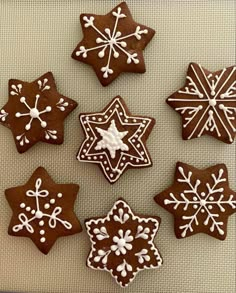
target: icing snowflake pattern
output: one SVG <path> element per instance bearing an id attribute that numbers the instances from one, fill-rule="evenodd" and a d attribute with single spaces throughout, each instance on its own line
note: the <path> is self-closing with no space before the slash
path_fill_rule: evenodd
<path id="1" fill-rule="evenodd" d="M 94 269 L 104 270 L 110 272 L 120 286 L 125 288 L 133 280 L 138 272 L 144 269 L 157 268 L 162 264 L 162 260 L 158 251 L 153 242 L 155 236 L 159 227 L 159 222 L 157 218 L 139 217 L 135 216 L 128 205 L 122 200 L 118 200 L 105 218 L 91 219 L 85 222 L 87 230 L 92 244 L 92 248 L 87 261 L 88 266 Z M 141 236 L 145 234 L 145 238 Z"/>
<path id="2" fill-rule="evenodd" d="M 123 99 L 118 96 L 112 100 L 112 101 L 103 112 L 88 114 L 80 114 L 80 120 L 87 137 L 80 148 L 77 158 L 77 160 L 100 164 L 104 173 L 106 178 L 112 183 L 116 182 L 126 169 L 128 166 L 135 167 L 145 167 L 153 165 L 145 146 L 143 136 L 147 137 L 155 123 L 154 119 L 146 117 L 139 117 L 129 115 L 125 108 Z M 125 131 L 118 131 L 118 123 Z M 129 132 L 130 127 L 135 127 L 135 132 Z M 101 128 L 104 124 L 106 128 Z M 128 142 L 124 142 L 125 137 Z M 129 153 L 130 150 L 134 152 Z"/>
<path id="3" fill-rule="evenodd" d="M 155 197 L 156 202 L 158 203 L 176 216 L 176 229 L 178 238 L 183 238 L 201 232 L 206 233 L 219 239 L 224 240 L 226 236 L 226 221 L 228 216 L 236 211 L 236 196 L 234 192 L 228 188 L 226 168 L 223 164 L 209 168 L 209 175 L 205 170 L 197 171 L 190 166 L 178 162 L 176 172 L 176 188 L 179 192 L 175 191 L 175 184 L 169 189 L 160 194 Z M 200 172 L 198 176 L 195 172 Z"/>
<path id="4" fill-rule="evenodd" d="M 97 46 L 90 48 L 85 48 L 84 46 L 80 46 L 80 50 L 76 52 L 76 56 L 82 55 L 85 59 L 91 50 L 98 50 L 98 57 L 102 59 L 102 58 L 106 58 L 107 61 L 101 69 L 103 73 L 103 78 L 107 79 L 109 75 L 113 74 L 113 70 L 110 66 L 111 59 L 112 57 L 116 59 L 119 58 L 121 52 L 127 56 L 127 65 L 132 63 L 137 64 L 140 62 L 138 58 L 138 53 L 129 53 L 129 49 L 127 49 L 127 44 L 124 39 L 135 37 L 137 40 L 141 40 L 143 34 L 149 34 L 147 29 L 142 30 L 138 25 L 133 33 L 127 35 L 123 35 L 119 30 L 119 21 L 122 21 L 123 18 L 126 18 L 126 15 L 122 11 L 121 7 L 117 7 L 117 11 L 113 11 L 112 14 L 115 18 L 115 22 L 113 32 L 109 28 L 105 28 L 104 32 L 102 32 L 98 29 L 94 23 L 95 18 L 91 15 L 90 17 L 86 16 L 83 17 L 84 25 L 85 28 L 91 27 L 97 32 L 99 36 L 96 40 Z M 107 56 L 106 50 L 110 51 Z"/>
<path id="5" fill-rule="evenodd" d="M 72 227 L 71 223 L 60 218 L 60 215 L 62 211 L 62 207 L 56 206 L 51 214 L 44 212 L 45 208 L 46 210 L 50 207 L 49 203 L 44 204 L 44 208 L 41 207 L 40 202 L 40 198 L 45 198 L 49 196 L 49 192 L 46 190 L 40 190 L 43 182 L 41 178 L 38 178 L 35 183 L 35 190 L 29 190 L 26 192 L 26 196 L 35 198 L 35 207 L 27 207 L 23 201 L 20 205 L 21 208 L 31 212 L 33 214 L 31 218 L 28 218 L 24 212 L 20 213 L 18 217 L 20 224 L 15 225 L 12 229 L 14 232 L 18 232 L 23 229 L 26 229 L 30 233 L 35 233 L 34 229 L 31 223 L 37 221 L 39 226 L 43 226 L 46 218 L 48 219 L 48 226 L 52 229 L 56 228 L 57 224 L 61 224 L 67 229 L 71 229 Z M 42 229 L 40 232 L 40 242 L 43 243 L 47 241 L 47 235 L 44 235 L 46 231 Z M 51 199 L 50 203 L 52 204 L 55 203 L 55 199 Z"/>
<path id="6" fill-rule="evenodd" d="M 202 136 L 204 134 L 210 134 L 227 143 L 232 143 L 236 134 L 236 66 L 229 67 L 215 73 L 210 73 L 200 65 L 193 63 L 191 63 L 189 67 L 185 86 L 167 99 L 167 103 L 183 116 L 183 135 L 184 139 L 189 139 Z"/>

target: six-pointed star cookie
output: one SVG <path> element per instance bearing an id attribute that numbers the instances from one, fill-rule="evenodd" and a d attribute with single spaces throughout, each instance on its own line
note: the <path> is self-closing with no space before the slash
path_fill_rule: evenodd
<path id="1" fill-rule="evenodd" d="M 167 99 L 167 103 L 182 116 L 183 130 L 182 134 L 184 139 L 188 140 L 194 138 L 207 134 L 227 143 L 232 143 L 236 135 L 236 66 L 229 67 L 216 72 L 211 72 L 199 65 L 194 63 L 190 63 L 187 74 L 186 84 L 179 90 L 173 94 Z"/>
<path id="2" fill-rule="evenodd" d="M 26 151 L 36 143 L 41 141 L 53 144 L 63 144 L 64 134 L 63 121 L 77 106 L 76 102 L 58 93 L 52 72 L 49 72 L 32 82 L 26 82 L 14 79 L 9 80 L 9 99 L 5 106 L 0 111 L 0 123 L 11 129 L 18 152 L 22 153 Z"/>
<path id="3" fill-rule="evenodd" d="M 135 168 L 148 167 L 152 165 L 152 161 L 146 148 L 145 143 L 155 123 L 154 119 L 149 117 L 135 116 L 131 115 L 123 99 L 119 96 L 116 96 L 105 108 L 102 112 L 94 113 L 84 113 L 80 115 L 80 120 L 86 137 L 80 148 L 77 158 L 80 161 L 95 163 L 97 163 L 110 183 L 115 183 L 127 168 Z"/>
<path id="4" fill-rule="evenodd" d="M 54 244 L 58 237 L 72 235 L 81 232 L 82 230 L 81 226 L 73 210 L 79 187 L 77 184 L 56 184 L 51 178 L 45 169 L 40 166 L 33 174 L 27 183 L 24 185 L 8 189 L 5 192 L 7 200 L 13 212 L 12 218 L 9 226 L 8 233 L 14 236 L 20 236 L 29 237 L 35 244 L 42 253 L 47 254 Z"/>
<path id="5" fill-rule="evenodd" d="M 87 232 L 90 238 L 91 244 L 91 250 L 87 260 L 87 266 L 93 269 L 109 271 L 121 287 L 127 287 L 133 280 L 139 271 L 146 269 L 157 268 L 161 266 L 163 261 L 156 247 L 153 242 L 159 228 L 161 218 L 157 217 L 139 216 L 134 214 L 128 204 L 120 198 L 114 205 L 106 217 L 98 218 L 93 218 L 85 221 Z"/>
<path id="6" fill-rule="evenodd" d="M 157 203 L 175 216 L 175 233 L 177 238 L 183 238 L 202 232 L 219 239 L 222 240 L 226 239 L 228 217 L 236 211 L 236 193 L 229 188 L 227 168 L 224 164 L 219 164 L 203 170 L 198 169 L 186 164 L 178 162 L 176 166 L 174 184 L 169 188 L 159 194 L 154 198 Z"/>
<path id="7" fill-rule="evenodd" d="M 84 36 L 83 40 L 79 43 L 72 54 L 72 58 L 90 65 L 92 66 L 98 78 L 103 86 L 106 86 L 119 76 L 120 73 L 125 72 L 144 73 L 146 70 L 142 51 L 151 40 L 155 33 L 154 30 L 143 25 L 136 23 L 133 19 L 127 4 L 123 2 L 106 15 L 82 14 L 80 18 Z"/>

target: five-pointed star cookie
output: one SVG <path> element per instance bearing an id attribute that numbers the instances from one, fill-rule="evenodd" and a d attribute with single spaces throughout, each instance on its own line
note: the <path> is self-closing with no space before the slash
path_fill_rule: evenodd
<path id="1" fill-rule="evenodd" d="M 0 123 L 11 129 L 18 152 L 22 153 L 26 151 L 36 143 L 40 141 L 53 144 L 62 144 L 64 137 L 64 130 L 63 123 L 65 118 L 76 108 L 77 104 L 76 102 L 58 93 L 52 72 L 49 72 L 32 82 L 26 82 L 14 79 L 9 80 L 9 99 L 5 106 L 0 111 Z"/>
<path id="2" fill-rule="evenodd" d="M 134 214 L 128 204 L 120 198 L 114 205 L 106 217 L 98 218 L 93 218 L 85 221 L 86 228 L 91 242 L 91 249 L 87 261 L 87 266 L 93 269 L 109 271 L 121 287 L 127 287 L 134 279 L 140 270 L 154 268 L 159 268 L 163 262 L 158 250 L 153 242 L 159 228 L 160 222 L 160 217 L 139 216 Z"/>
<path id="3" fill-rule="evenodd" d="M 72 58 L 90 65 L 92 66 L 98 78 L 103 86 L 107 86 L 123 72 L 145 73 L 146 69 L 142 52 L 153 37 L 155 33 L 153 29 L 137 23 L 133 19 L 129 9 L 126 3 L 122 2 L 109 13 L 105 15 L 86 14 L 82 14 L 80 18 L 82 28 L 84 36 L 83 40 L 79 43 L 72 54 Z"/>
<path id="4" fill-rule="evenodd" d="M 182 134 L 184 139 L 187 140 L 199 137 L 206 134 L 210 135 L 226 143 L 232 143 L 236 135 L 236 66 L 229 67 L 216 72 L 211 72 L 199 65 L 194 63 L 190 63 L 187 74 L 186 83 L 182 88 L 173 94 L 167 99 L 167 103 L 182 116 L 183 130 Z"/>
<path id="5" fill-rule="evenodd" d="M 77 184 L 56 184 L 51 178 L 45 169 L 40 166 L 33 174 L 27 183 L 24 185 L 8 189 L 5 192 L 7 200 L 13 212 L 12 218 L 9 226 L 8 233 L 14 236 L 20 236 L 29 237 L 35 244 L 42 253 L 47 254 L 57 239 L 62 236 L 66 236 L 81 232 L 82 230 L 81 226 L 73 210 L 79 187 Z"/>
<path id="6" fill-rule="evenodd" d="M 202 232 L 219 239 L 222 240 L 226 239 L 228 217 L 236 211 L 236 193 L 229 188 L 227 168 L 224 164 L 220 164 L 201 170 L 186 164 L 178 162 L 176 166 L 174 184 L 170 187 L 153 198 L 158 204 L 174 215 L 175 219 L 175 233 L 177 238 L 183 238 Z"/>
<path id="7" fill-rule="evenodd" d="M 98 163 L 108 181 L 112 183 L 116 182 L 126 169 L 131 168 L 135 168 L 148 167 L 152 165 L 152 161 L 146 148 L 145 143 L 155 123 L 154 118 L 139 116 L 133 116 L 129 111 L 123 99 L 119 96 L 117 96 L 105 107 L 103 111 L 96 113 L 84 113 L 80 115 L 80 120 L 86 137 L 80 148 L 77 158 L 80 161 L 94 163 Z"/>

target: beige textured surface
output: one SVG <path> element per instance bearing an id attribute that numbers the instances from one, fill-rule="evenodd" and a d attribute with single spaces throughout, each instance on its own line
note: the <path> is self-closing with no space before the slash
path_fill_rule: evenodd
<path id="1" fill-rule="evenodd" d="M 165 98 L 183 84 L 187 67 L 190 61 L 198 62 L 211 70 L 216 70 L 235 63 L 235 1 L 226 0 L 190 1 L 133 0 L 127 1 L 136 20 L 156 29 L 157 33 L 151 44 L 147 48 L 145 54 L 147 73 L 143 75 L 124 74 L 106 89 L 102 87 L 89 67 L 70 58 L 71 52 L 82 37 L 79 21 L 79 13 L 88 12 L 106 13 L 119 2 L 109 0 L 11 1 L 1 0 L 0 7 L 0 105 L 5 104 L 8 94 L 8 78 L 17 78 L 31 81 L 50 70 L 54 73 L 59 90 L 64 94 L 78 101 L 79 106 L 67 120 L 65 128 L 65 143 L 61 146 L 39 144 L 23 155 L 17 153 L 9 130 L 1 126 L 0 160 L 0 290 L 35 292 L 103 292 L 122 292 L 108 273 L 96 271 L 86 268 L 85 262 L 89 247 L 89 240 L 85 232 L 69 237 L 59 239 L 49 254 L 44 257 L 28 239 L 7 236 L 7 229 L 11 213 L 4 196 L 4 189 L 25 182 L 37 166 L 43 165 L 57 182 L 78 182 L 81 186 L 76 206 L 76 212 L 82 223 L 86 217 L 105 215 L 118 197 L 123 196 L 137 213 L 159 215 L 162 219 L 160 230 L 155 242 L 160 250 L 164 259 L 164 266 L 158 270 L 152 270 L 141 272 L 125 292 L 200 293 L 235 293 L 235 252 L 236 226 L 235 215 L 230 218 L 227 241 L 222 242 L 203 234 L 179 241 L 174 236 L 172 216 L 154 203 L 153 196 L 171 184 L 176 161 L 180 160 L 203 168 L 212 164 L 224 162 L 228 167 L 231 187 L 236 189 L 235 158 L 235 144 L 227 145 L 212 138 L 208 137 L 190 141 L 182 141 L 180 117 L 169 107 L 165 104 Z M 76 162 L 75 156 L 83 136 L 77 117 L 80 112 L 101 110 L 117 93 L 124 98 L 131 112 L 155 117 L 157 123 L 147 143 L 154 162 L 153 168 L 128 171 L 113 187 L 106 181 L 96 165 Z"/>

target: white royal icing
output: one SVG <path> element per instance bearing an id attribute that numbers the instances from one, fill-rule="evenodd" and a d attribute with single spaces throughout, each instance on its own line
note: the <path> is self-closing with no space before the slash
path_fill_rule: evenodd
<path id="1" fill-rule="evenodd" d="M 122 8 L 118 6 L 117 11 L 113 11 L 112 14 L 115 18 L 115 23 L 112 32 L 109 28 L 105 28 L 104 32 L 102 32 L 98 29 L 94 23 L 95 19 L 93 16 L 87 17 L 89 16 L 84 16 L 83 19 L 84 23 L 84 27 L 87 28 L 91 27 L 97 32 L 99 36 L 96 40 L 97 46 L 90 48 L 85 48 L 84 46 L 80 46 L 79 51 L 76 51 L 76 57 L 81 55 L 85 59 L 90 51 L 98 50 L 98 57 L 107 59 L 107 64 L 100 69 L 103 73 L 103 78 L 107 78 L 115 71 L 110 67 L 111 59 L 113 58 L 118 59 L 121 53 L 125 54 L 127 58 L 127 64 L 132 64 L 130 63 L 139 64 L 140 61 L 137 53 L 130 53 L 131 49 L 127 48 L 127 42 L 124 40 L 135 37 L 137 41 L 141 40 L 142 36 L 148 33 L 148 29 L 141 30 L 140 26 L 137 26 L 134 32 L 130 34 L 121 36 L 123 35 L 119 30 L 119 21 L 120 21 L 127 16 L 122 13 Z M 107 48 L 109 52 L 107 56 L 106 52 Z"/>
<path id="2" fill-rule="evenodd" d="M 144 269 L 159 268 L 162 264 L 162 259 L 158 251 L 153 242 L 156 234 L 159 228 L 159 223 L 157 219 L 151 218 L 143 218 L 134 215 L 129 206 L 122 200 L 118 200 L 105 218 L 92 219 L 85 223 L 92 246 L 89 256 L 87 260 L 87 264 L 91 269 L 104 270 L 110 272 L 120 286 L 125 287 L 134 280 L 138 272 Z M 135 242 L 137 238 L 141 238 L 149 244 L 149 248 L 155 256 L 157 264 L 153 265 L 149 263 L 150 259 L 149 252 L 146 248 L 144 249 L 140 248 L 140 252 L 134 252 Z M 112 221 L 119 222 L 120 226 L 114 226 L 114 229 L 117 229 L 117 233 L 111 238 L 108 233 L 107 229 L 105 227 L 106 223 Z M 114 254 L 120 257 L 120 261 L 118 265 L 108 269 L 109 258 Z M 137 231 L 135 232 L 130 229 L 125 229 L 121 227 L 128 221 L 138 223 Z M 132 255 L 137 258 L 139 265 L 132 267 L 129 263 L 128 258 L 129 260 Z M 128 282 L 118 281 L 118 277 L 125 278 L 128 273 L 133 273 Z M 102 241 L 106 241 L 103 249 L 96 249 L 96 243 Z M 151 222 L 153 223 L 155 228 L 151 231 L 146 225 Z M 106 240 L 110 238 L 112 240 L 110 248 Z M 93 262 L 99 264 L 99 266 L 93 267 Z M 95 226 L 99 227 L 101 228 L 91 228 Z"/>
<path id="3" fill-rule="evenodd" d="M 92 163 L 100 163 L 105 175 L 110 182 L 116 182 L 128 165 L 135 167 L 142 167 L 151 165 L 150 157 L 142 141 L 142 137 L 150 125 L 152 121 L 150 118 L 128 116 L 118 96 L 105 111 L 106 112 L 81 115 L 80 120 L 86 134 L 86 138 L 80 148 L 77 159 L 81 161 L 89 161 Z M 137 130 L 132 135 L 128 140 L 133 149 L 136 151 L 137 155 L 130 154 L 128 151 L 128 146 L 122 142 L 122 138 L 129 134 L 127 131 L 121 132 L 118 131 L 113 116 L 118 115 L 119 122 L 124 128 L 134 125 L 138 126 Z M 113 166 L 111 162 L 113 158 L 117 157 L 116 150 L 120 150 L 120 154 L 116 166 Z M 111 121 L 109 129 L 105 131 L 97 126 L 109 123 L 108 121 Z M 91 124 L 96 122 L 96 133 L 91 125 Z M 102 149 L 106 148 L 110 151 L 110 156 Z M 98 140 L 98 133 L 100 136 L 102 132 L 103 140 Z M 102 151 L 95 153 L 90 150 L 95 149 Z"/>
<path id="4" fill-rule="evenodd" d="M 199 137 L 204 133 L 215 131 L 218 137 L 222 137 L 222 129 L 220 132 L 220 126 L 225 130 L 230 142 L 233 142 L 234 136 L 236 129 L 232 122 L 236 119 L 236 94 L 236 79 L 230 85 L 228 82 L 236 71 L 236 67 L 233 67 L 231 71 L 221 86 L 218 86 L 220 81 L 224 78 L 225 68 L 217 75 L 213 78 L 212 74 L 206 75 L 201 65 L 191 64 L 191 68 L 194 74 L 194 79 L 187 75 L 188 84 L 183 90 L 179 90 L 177 93 L 189 95 L 190 99 L 182 98 L 169 98 L 168 101 L 179 102 L 186 102 L 187 106 L 177 107 L 174 109 L 182 114 L 189 114 L 185 118 L 185 122 L 182 124 L 185 129 L 194 119 L 199 112 L 201 116 L 197 121 L 195 126 L 187 138 L 190 139 L 197 133 L 197 137 Z M 209 89 L 203 86 L 202 77 L 207 83 Z M 201 75 L 195 70 L 198 68 L 200 69 Z M 198 101 L 199 105 L 191 106 Z M 223 112 L 224 119 L 221 118 L 221 112 Z M 234 103 L 235 106 L 229 105 L 229 103 Z M 228 87 L 225 90 L 224 88 L 228 83 Z M 200 86 L 200 87 L 196 84 L 196 80 Z M 205 124 L 201 122 L 205 120 Z"/>
<path id="5" fill-rule="evenodd" d="M 40 190 L 43 182 L 41 178 L 38 178 L 35 183 L 35 190 L 29 190 L 26 192 L 26 196 L 35 198 L 35 207 L 32 217 L 27 217 L 25 213 L 20 213 L 18 217 L 20 224 L 13 226 L 12 230 L 15 232 L 19 232 L 25 228 L 30 234 L 35 233 L 34 229 L 31 224 L 31 222 L 38 221 L 39 226 L 44 226 L 45 223 L 43 219 L 48 218 L 48 227 L 52 229 L 56 229 L 57 223 L 59 223 L 64 226 L 68 230 L 72 228 L 72 224 L 67 221 L 63 220 L 58 216 L 62 213 L 62 208 L 58 206 L 54 208 L 51 214 L 45 213 L 40 205 L 40 198 L 47 198 L 49 195 L 49 191 L 45 190 Z M 46 236 L 44 228 L 39 231 L 40 242 L 42 243 L 46 242 Z M 21 203 L 19 208 L 25 209 L 29 213 L 33 207 L 26 207 L 25 203 Z M 51 202 L 44 205 L 44 209 L 48 209 L 51 207 L 50 204 L 56 204 L 56 199 L 49 201 Z M 45 235 L 44 237 L 41 237 L 43 235 Z"/>
<path id="6" fill-rule="evenodd" d="M 6 120 L 6 116 L 7 118 L 8 114 L 4 109 L 1 109 L 0 112 L 0 120 L 3 122 L 7 121 Z"/>
<path id="7" fill-rule="evenodd" d="M 226 181 L 226 178 L 224 176 L 224 170 L 220 169 L 218 174 L 211 174 L 214 184 L 206 183 L 207 193 L 203 192 L 199 193 L 199 188 L 202 183 L 198 178 L 195 182 L 191 180 L 192 174 L 190 170 L 187 174 L 183 167 L 179 165 L 178 169 L 180 177 L 178 178 L 178 182 L 185 183 L 186 189 L 180 194 L 181 200 L 177 199 L 173 193 L 170 193 L 170 199 L 165 199 L 164 204 L 167 205 L 173 205 L 173 209 L 176 210 L 182 207 L 184 211 L 187 211 L 190 206 L 196 211 L 193 214 L 188 216 L 182 216 L 182 219 L 186 221 L 186 224 L 179 227 L 180 230 L 182 230 L 181 236 L 185 237 L 187 233 L 194 232 L 194 226 L 199 226 L 199 214 L 206 214 L 205 219 L 203 223 L 206 226 L 210 225 L 209 229 L 212 233 L 216 230 L 220 235 L 224 235 L 224 231 L 220 228 L 224 223 L 218 220 L 219 212 L 212 212 L 213 207 L 217 207 L 221 213 L 225 211 L 224 205 L 228 205 L 234 209 L 236 209 L 236 200 L 233 200 L 234 196 L 232 194 L 226 201 L 224 194 L 224 188 L 219 186 L 221 183 Z M 222 193 L 220 197 L 218 193 Z M 190 201 L 189 196 L 192 196 Z"/>

